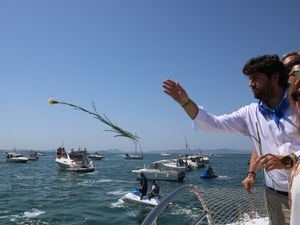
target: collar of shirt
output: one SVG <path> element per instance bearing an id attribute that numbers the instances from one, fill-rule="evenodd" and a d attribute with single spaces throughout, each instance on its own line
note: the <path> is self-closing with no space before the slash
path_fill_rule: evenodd
<path id="1" fill-rule="evenodd" d="M 288 98 L 288 93 L 286 89 L 283 98 L 276 108 L 274 109 L 271 108 L 267 106 L 267 104 L 260 100 L 258 104 L 259 106 L 259 111 L 266 117 L 271 117 L 277 125 L 279 128 L 279 123 L 281 118 L 283 118 L 285 113 L 289 107 Z"/>

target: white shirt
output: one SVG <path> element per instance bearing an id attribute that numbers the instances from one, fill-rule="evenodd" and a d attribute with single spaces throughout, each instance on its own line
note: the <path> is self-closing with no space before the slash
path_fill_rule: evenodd
<path id="1" fill-rule="evenodd" d="M 300 174 L 298 174 L 294 179 L 292 184 L 291 191 L 291 218 L 290 225 L 299 225 L 300 217 L 299 209 L 300 205 Z"/>
<path id="2" fill-rule="evenodd" d="M 300 151 L 296 151 L 300 148 L 300 136 L 297 132 L 296 117 L 289 107 L 283 118 L 281 118 L 278 126 L 272 118 L 265 117 L 260 113 L 257 102 L 241 108 L 239 110 L 227 115 L 216 116 L 209 113 L 202 107 L 199 106 L 199 111 L 196 117 L 193 121 L 193 124 L 196 129 L 200 129 L 204 131 L 213 131 L 222 132 L 241 133 L 249 137 L 253 140 L 258 156 L 269 153 L 276 155 L 289 154 L 293 153 L 300 157 Z M 264 170 L 265 176 L 266 186 L 273 188 L 277 190 L 287 192 L 288 190 L 288 177 L 289 171 L 284 169 L 280 170 L 277 169 L 267 173 Z M 257 127 L 258 127 L 261 144 L 261 151 L 258 141 L 258 136 Z"/>

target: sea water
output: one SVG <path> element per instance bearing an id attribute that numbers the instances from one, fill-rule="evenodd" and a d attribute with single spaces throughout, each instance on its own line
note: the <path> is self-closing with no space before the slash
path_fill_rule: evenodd
<path id="1" fill-rule="evenodd" d="M 47 152 L 46 156 L 42 156 L 36 161 L 29 161 L 25 163 L 11 163 L 5 162 L 4 154 L 0 161 L 0 224 L 31 224 L 74 225 L 85 224 L 89 225 L 104 224 L 136 225 L 140 224 L 151 210 L 151 207 L 138 205 L 124 200 L 125 194 L 139 186 L 136 175 L 131 173 L 132 170 L 150 166 L 153 161 L 162 160 L 161 154 L 145 154 L 144 160 L 124 160 L 122 154 L 107 154 L 103 160 L 99 161 L 93 160 L 97 171 L 90 173 L 77 173 L 61 171 L 55 161 L 55 152 Z M 201 179 L 198 174 L 204 169 L 197 169 L 187 173 L 184 182 L 175 182 L 159 181 L 160 190 L 163 197 L 183 184 L 193 184 L 207 188 L 220 187 L 241 188 L 241 183 L 247 172 L 249 155 L 219 155 L 210 157 L 210 163 L 218 177 L 214 179 Z M 199 216 L 199 202 L 192 196 L 183 196 L 178 202 L 167 209 L 159 218 L 159 225 L 173 224 L 189 224 Z M 151 186 L 151 181 L 149 181 L 149 189 Z"/>

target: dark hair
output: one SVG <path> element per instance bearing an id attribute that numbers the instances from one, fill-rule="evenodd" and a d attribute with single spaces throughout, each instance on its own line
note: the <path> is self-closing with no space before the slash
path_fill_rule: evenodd
<path id="1" fill-rule="evenodd" d="M 289 74 L 293 66 L 300 63 L 300 52 L 292 52 L 288 53 L 284 55 L 283 55 L 282 59 L 281 59 L 284 65 L 287 75 Z M 285 62 L 284 62 L 287 58 L 291 57 L 292 57 L 289 61 Z"/>
<path id="2" fill-rule="evenodd" d="M 287 58 L 291 56 L 295 56 L 300 55 L 300 52 L 293 51 L 295 52 L 289 52 L 283 55 L 281 59 L 282 62 Z"/>
<path id="3" fill-rule="evenodd" d="M 263 55 L 251 59 L 245 64 L 243 69 L 243 73 L 248 76 L 255 73 L 261 73 L 265 74 L 270 78 L 272 77 L 274 73 L 279 73 L 279 79 L 278 84 L 283 87 L 287 87 L 288 85 L 287 80 L 288 82 L 288 76 L 286 75 L 284 66 L 278 55 Z"/>

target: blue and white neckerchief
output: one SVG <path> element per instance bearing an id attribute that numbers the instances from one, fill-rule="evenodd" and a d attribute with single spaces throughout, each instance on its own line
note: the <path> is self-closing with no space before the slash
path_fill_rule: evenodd
<path id="1" fill-rule="evenodd" d="M 284 117 L 284 115 L 288 109 L 289 108 L 289 104 L 287 98 L 284 98 L 278 106 L 274 109 L 268 109 L 264 107 L 261 100 L 260 100 L 258 104 L 259 106 L 259 110 L 263 115 L 264 116 L 270 116 L 275 122 L 278 127 L 279 127 L 279 125 L 280 119 Z"/>

